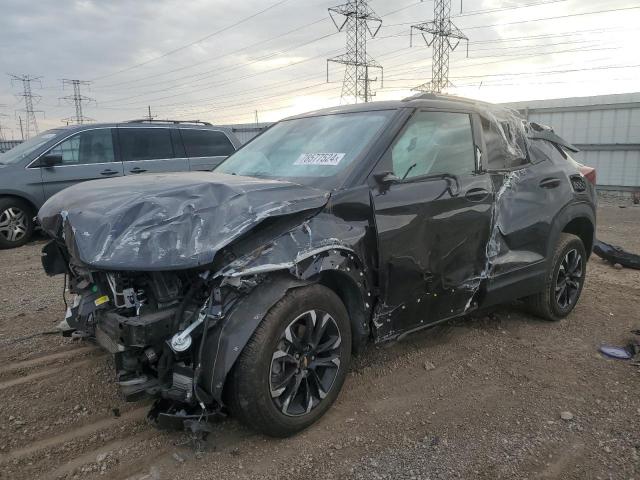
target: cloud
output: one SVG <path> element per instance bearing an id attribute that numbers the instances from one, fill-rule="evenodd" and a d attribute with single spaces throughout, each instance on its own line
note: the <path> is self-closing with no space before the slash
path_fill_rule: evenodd
<path id="1" fill-rule="evenodd" d="M 53 1 L 4 0 L 0 20 L 0 71 L 10 73 L 42 75 L 42 89 L 33 88 L 43 98 L 37 107 L 47 113 L 38 119 L 42 128 L 52 128 L 73 113 L 73 106 L 57 99 L 63 95 L 61 78 L 96 80 L 83 94 L 96 98 L 97 106 L 86 105 L 86 115 L 101 121 L 114 121 L 143 116 L 149 104 L 154 113 L 163 117 L 197 115 L 217 122 L 253 120 L 256 108 L 267 119 L 339 102 L 340 83 L 326 83 L 326 59 L 345 51 L 345 33 L 338 33 L 328 16 L 327 8 L 341 1 L 291 0 L 234 27 L 227 27 L 276 3 L 276 0 L 233 2 L 218 0 L 169 0 Z M 470 38 L 468 59 L 464 42 L 451 55 L 450 75 L 455 86 L 451 92 L 496 101 L 507 101 L 620 92 L 637 89 L 632 78 L 639 70 L 625 69 L 618 71 L 596 70 L 540 75 L 498 76 L 508 74 L 640 63 L 632 41 L 637 35 L 640 9 L 535 21 L 541 18 L 636 6 L 632 0 L 611 0 L 598 6 L 575 0 L 525 0 L 533 6 L 521 8 L 525 1 L 483 0 L 465 3 L 462 15 L 454 4 L 453 20 Z M 411 87 L 431 79 L 431 50 L 414 37 L 414 47 L 409 49 L 409 25 L 433 18 L 432 3 L 407 0 L 395 2 L 371 1 L 371 5 L 385 22 L 376 39 L 368 40 L 368 52 L 384 66 L 385 89 L 377 82 L 378 99 L 399 98 L 411 93 Z M 20 108 L 17 85 L 11 86 L 8 76 L 0 79 L 0 110 L 10 117 L 0 117 L 3 126 L 15 129 L 14 110 Z M 331 65 L 330 81 L 341 82 L 344 68 Z M 208 35 L 207 40 L 180 48 Z"/>

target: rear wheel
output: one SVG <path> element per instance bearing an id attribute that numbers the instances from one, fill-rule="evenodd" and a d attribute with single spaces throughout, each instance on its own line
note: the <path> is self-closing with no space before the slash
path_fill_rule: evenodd
<path id="1" fill-rule="evenodd" d="M 6 249 L 18 247 L 27 243 L 30 239 L 33 233 L 34 225 L 33 219 L 34 213 L 30 206 L 22 200 L 13 198 L 2 198 L 0 201 L 0 249 Z"/>
<path id="2" fill-rule="evenodd" d="M 291 435 L 309 426 L 322 416 L 336 399 L 344 381 L 350 361 L 351 347 L 351 334 L 348 314 L 339 297 L 332 291 L 320 284 L 290 290 L 267 314 L 244 349 L 235 366 L 228 386 L 232 413 L 248 426 L 268 435 L 282 437 Z"/>
<path id="3" fill-rule="evenodd" d="M 527 298 L 526 302 L 533 313 L 548 320 L 557 321 L 565 317 L 573 310 L 579 299 L 585 281 L 587 256 L 583 243 L 577 236 L 563 232 L 554 252 L 550 269 L 548 273 L 543 291 Z"/>

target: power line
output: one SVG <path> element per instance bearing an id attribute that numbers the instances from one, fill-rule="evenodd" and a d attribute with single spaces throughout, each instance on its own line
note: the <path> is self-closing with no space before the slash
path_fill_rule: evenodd
<path id="1" fill-rule="evenodd" d="M 93 121 L 93 119 L 84 116 L 83 111 L 83 103 L 95 102 L 94 98 L 87 97 L 81 94 L 81 86 L 89 86 L 92 82 L 75 79 L 62 79 L 63 88 L 68 85 L 71 85 L 73 89 L 73 95 L 63 97 L 59 98 L 68 102 L 73 102 L 75 109 L 75 116 L 64 119 L 62 121 L 68 123 L 75 121 L 76 124 L 82 124 L 88 121 Z"/>
<path id="2" fill-rule="evenodd" d="M 342 54 L 327 60 L 327 83 L 329 79 L 329 62 L 346 65 L 341 96 L 343 102 L 360 101 L 369 102 L 375 94 L 371 90 L 371 83 L 378 78 L 369 78 L 369 69 L 378 69 L 383 76 L 383 67 L 367 53 L 367 39 L 369 34 L 373 39 L 380 29 L 382 21 L 370 7 L 367 0 L 351 0 L 346 3 L 329 9 L 329 14 L 331 19 L 339 32 L 345 31 L 346 35 L 346 52 Z M 342 22 L 336 22 L 336 16 L 345 17 Z"/>
<path id="3" fill-rule="evenodd" d="M 29 139 L 32 135 L 37 135 L 39 132 L 35 113 L 42 113 L 44 112 L 34 110 L 34 99 L 36 104 L 41 98 L 39 95 L 33 95 L 31 86 L 32 82 L 38 82 L 41 86 L 40 79 L 43 77 L 35 77 L 28 75 L 21 75 L 9 74 L 12 85 L 16 82 L 20 82 L 22 85 L 22 93 L 15 95 L 18 97 L 22 97 L 25 104 L 25 108 L 19 111 L 25 111 L 25 122 L 23 127 L 21 117 L 20 120 L 22 135 L 23 139 Z"/>
<path id="4" fill-rule="evenodd" d="M 433 46 L 432 63 L 432 78 L 430 82 L 424 83 L 414 88 L 419 91 L 428 91 L 439 93 L 444 89 L 448 87 L 450 83 L 448 79 L 449 67 L 449 52 L 455 50 L 461 40 L 466 40 L 468 45 L 468 39 L 464 34 L 451 20 L 451 0 L 434 0 L 434 21 L 425 22 L 411 26 L 410 31 L 412 36 L 414 29 L 419 31 L 422 37 L 428 46 Z M 430 34 L 430 38 L 426 37 Z"/>

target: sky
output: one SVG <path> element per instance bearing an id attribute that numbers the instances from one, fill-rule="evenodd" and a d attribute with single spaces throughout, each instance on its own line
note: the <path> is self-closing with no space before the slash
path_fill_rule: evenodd
<path id="1" fill-rule="evenodd" d="M 64 119 L 74 115 L 74 105 L 64 98 L 73 92 L 61 79 L 78 79 L 92 83 L 82 86 L 82 94 L 95 100 L 84 103 L 84 115 L 100 123 L 146 117 L 149 105 L 155 118 L 202 120 L 220 124 L 275 121 L 292 114 L 345 103 L 340 94 L 345 68 L 331 64 L 327 81 L 327 59 L 344 52 L 346 39 L 329 18 L 328 8 L 345 2 L 338 0 L 248 0 L 235 2 L 216 0 L 37 0 L 2 0 L 0 4 L 0 124 L 5 138 L 20 138 L 18 119 L 24 106 L 20 82 L 11 82 L 9 74 L 41 77 L 32 83 L 39 131 L 64 125 Z M 640 1 L 633 0 L 452 0 L 452 21 L 469 37 L 450 54 L 449 93 L 494 102 L 507 102 L 633 92 L 640 91 Z M 367 53 L 384 67 L 384 83 L 374 82 L 375 100 L 400 99 L 416 93 L 411 89 L 430 80 L 432 51 L 418 35 L 410 46 L 410 25 L 433 20 L 433 0 L 370 0 L 370 6 L 382 20 L 382 28 L 367 44 Z"/>

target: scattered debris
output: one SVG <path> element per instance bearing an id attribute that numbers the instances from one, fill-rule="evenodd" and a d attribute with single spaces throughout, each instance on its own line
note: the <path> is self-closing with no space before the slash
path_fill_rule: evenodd
<path id="1" fill-rule="evenodd" d="M 625 347 L 619 347 L 613 346 L 603 345 L 599 347 L 599 351 L 606 356 L 611 358 L 628 360 L 632 358 L 633 354 Z"/>
<path id="2" fill-rule="evenodd" d="M 179 463 L 184 463 L 185 461 L 184 457 L 175 452 L 172 455 L 173 458 Z"/>
<path id="3" fill-rule="evenodd" d="M 593 251 L 595 254 L 613 264 L 617 268 L 627 267 L 626 268 L 640 269 L 640 255 L 631 253 L 618 246 L 611 245 L 596 239 L 594 244 Z M 619 267 L 615 265 L 621 265 Z"/>
<path id="4" fill-rule="evenodd" d="M 433 370 L 437 367 L 433 364 L 433 363 L 429 361 L 425 361 L 423 367 L 424 365 L 424 369 L 428 371 Z"/>
<path id="5" fill-rule="evenodd" d="M 561 419 L 566 421 L 570 421 L 574 419 L 574 415 L 569 411 L 564 411 L 560 413 L 560 417 Z"/>

